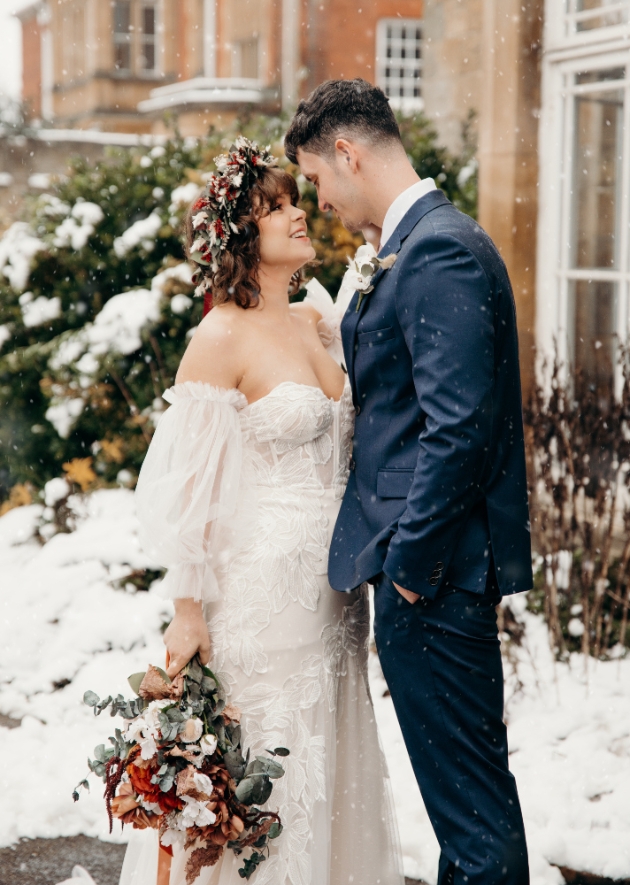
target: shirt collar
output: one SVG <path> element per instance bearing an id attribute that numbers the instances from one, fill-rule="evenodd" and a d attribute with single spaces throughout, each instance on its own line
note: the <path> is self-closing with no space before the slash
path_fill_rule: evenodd
<path id="1" fill-rule="evenodd" d="M 436 185 L 433 179 L 427 178 L 419 181 L 414 184 L 401 193 L 393 202 L 390 206 L 385 216 L 383 223 L 381 236 L 380 249 L 384 247 L 404 217 L 414 204 L 422 197 L 436 189 Z"/>

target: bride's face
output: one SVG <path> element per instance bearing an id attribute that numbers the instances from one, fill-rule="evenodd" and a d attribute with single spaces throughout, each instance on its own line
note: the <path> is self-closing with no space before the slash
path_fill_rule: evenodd
<path id="1" fill-rule="evenodd" d="M 293 273 L 315 258 L 315 251 L 307 234 L 306 213 L 292 204 L 289 196 L 284 194 L 279 196 L 275 202 L 258 220 L 260 240 L 260 256 L 261 264 L 270 268 L 282 268 Z"/>

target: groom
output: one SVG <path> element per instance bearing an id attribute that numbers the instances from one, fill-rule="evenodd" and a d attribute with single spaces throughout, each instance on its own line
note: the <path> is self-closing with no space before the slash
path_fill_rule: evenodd
<path id="1" fill-rule="evenodd" d="M 431 180 L 419 180 L 405 153 L 396 121 L 384 92 L 361 80 L 326 82 L 300 103 L 285 139 L 286 154 L 317 189 L 321 210 L 334 210 L 348 230 L 381 229 L 379 258 L 396 255 L 372 276 L 373 291 L 355 294 L 342 323 L 342 336 L 356 412 L 356 426 L 349 482 L 334 533 L 329 560 L 329 581 L 336 590 L 349 591 L 367 580 L 375 585 L 375 635 L 380 658 L 419 785 L 441 848 L 438 885 L 525 885 L 529 880 L 526 844 L 516 784 L 508 768 L 506 731 L 503 721 L 503 677 L 495 609 L 501 597 L 532 587 L 531 558 L 515 308 L 507 271 L 492 241 L 474 221 L 457 210 Z"/>

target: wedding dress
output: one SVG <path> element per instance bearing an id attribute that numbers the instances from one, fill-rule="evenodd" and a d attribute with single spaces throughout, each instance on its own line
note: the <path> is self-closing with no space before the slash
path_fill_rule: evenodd
<path id="1" fill-rule="evenodd" d="M 354 415 L 348 382 L 338 403 L 317 388 L 286 381 L 251 405 L 239 391 L 219 389 L 204 383 L 186 382 L 168 389 L 164 397 L 171 405 L 161 420 L 143 466 L 136 494 L 143 547 L 169 569 L 163 587 L 170 598 L 191 597 L 202 600 L 212 640 L 211 666 L 234 704 L 242 710 L 243 744 L 255 755 L 281 745 L 290 748 L 283 778 L 276 781 L 268 807 L 279 811 L 285 830 L 271 845 L 270 856 L 252 876 L 252 885 L 402 885 L 401 862 L 384 757 L 379 744 L 367 679 L 369 611 L 366 587 L 345 595 L 332 590 L 327 581 L 327 559 L 332 532 L 347 479 Z M 155 885 L 157 865 L 156 831 L 135 831 L 127 851 L 120 885 Z M 227 850 L 216 865 L 203 870 L 195 885 L 237 885 L 242 861 Z M 328 345 L 339 345 L 332 304 L 319 290 L 313 298 L 330 316 L 319 329 Z M 186 852 L 175 847 L 170 884 L 184 885 Z"/>

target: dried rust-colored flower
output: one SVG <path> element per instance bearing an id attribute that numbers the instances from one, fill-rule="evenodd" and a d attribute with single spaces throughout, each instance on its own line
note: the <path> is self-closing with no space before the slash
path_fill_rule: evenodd
<path id="1" fill-rule="evenodd" d="M 154 665 L 149 665 L 148 669 L 139 687 L 139 696 L 148 700 L 154 700 L 171 699 L 176 700 L 182 697 L 184 686 L 184 679 L 181 673 L 171 683 L 167 683 L 162 676 L 159 670 Z"/>
<path id="2" fill-rule="evenodd" d="M 197 878 L 204 867 L 212 866 L 217 863 L 223 852 L 223 847 L 215 844 L 210 844 L 203 847 L 195 849 L 192 853 L 186 865 L 186 879 L 187 885 L 191 885 Z"/>

